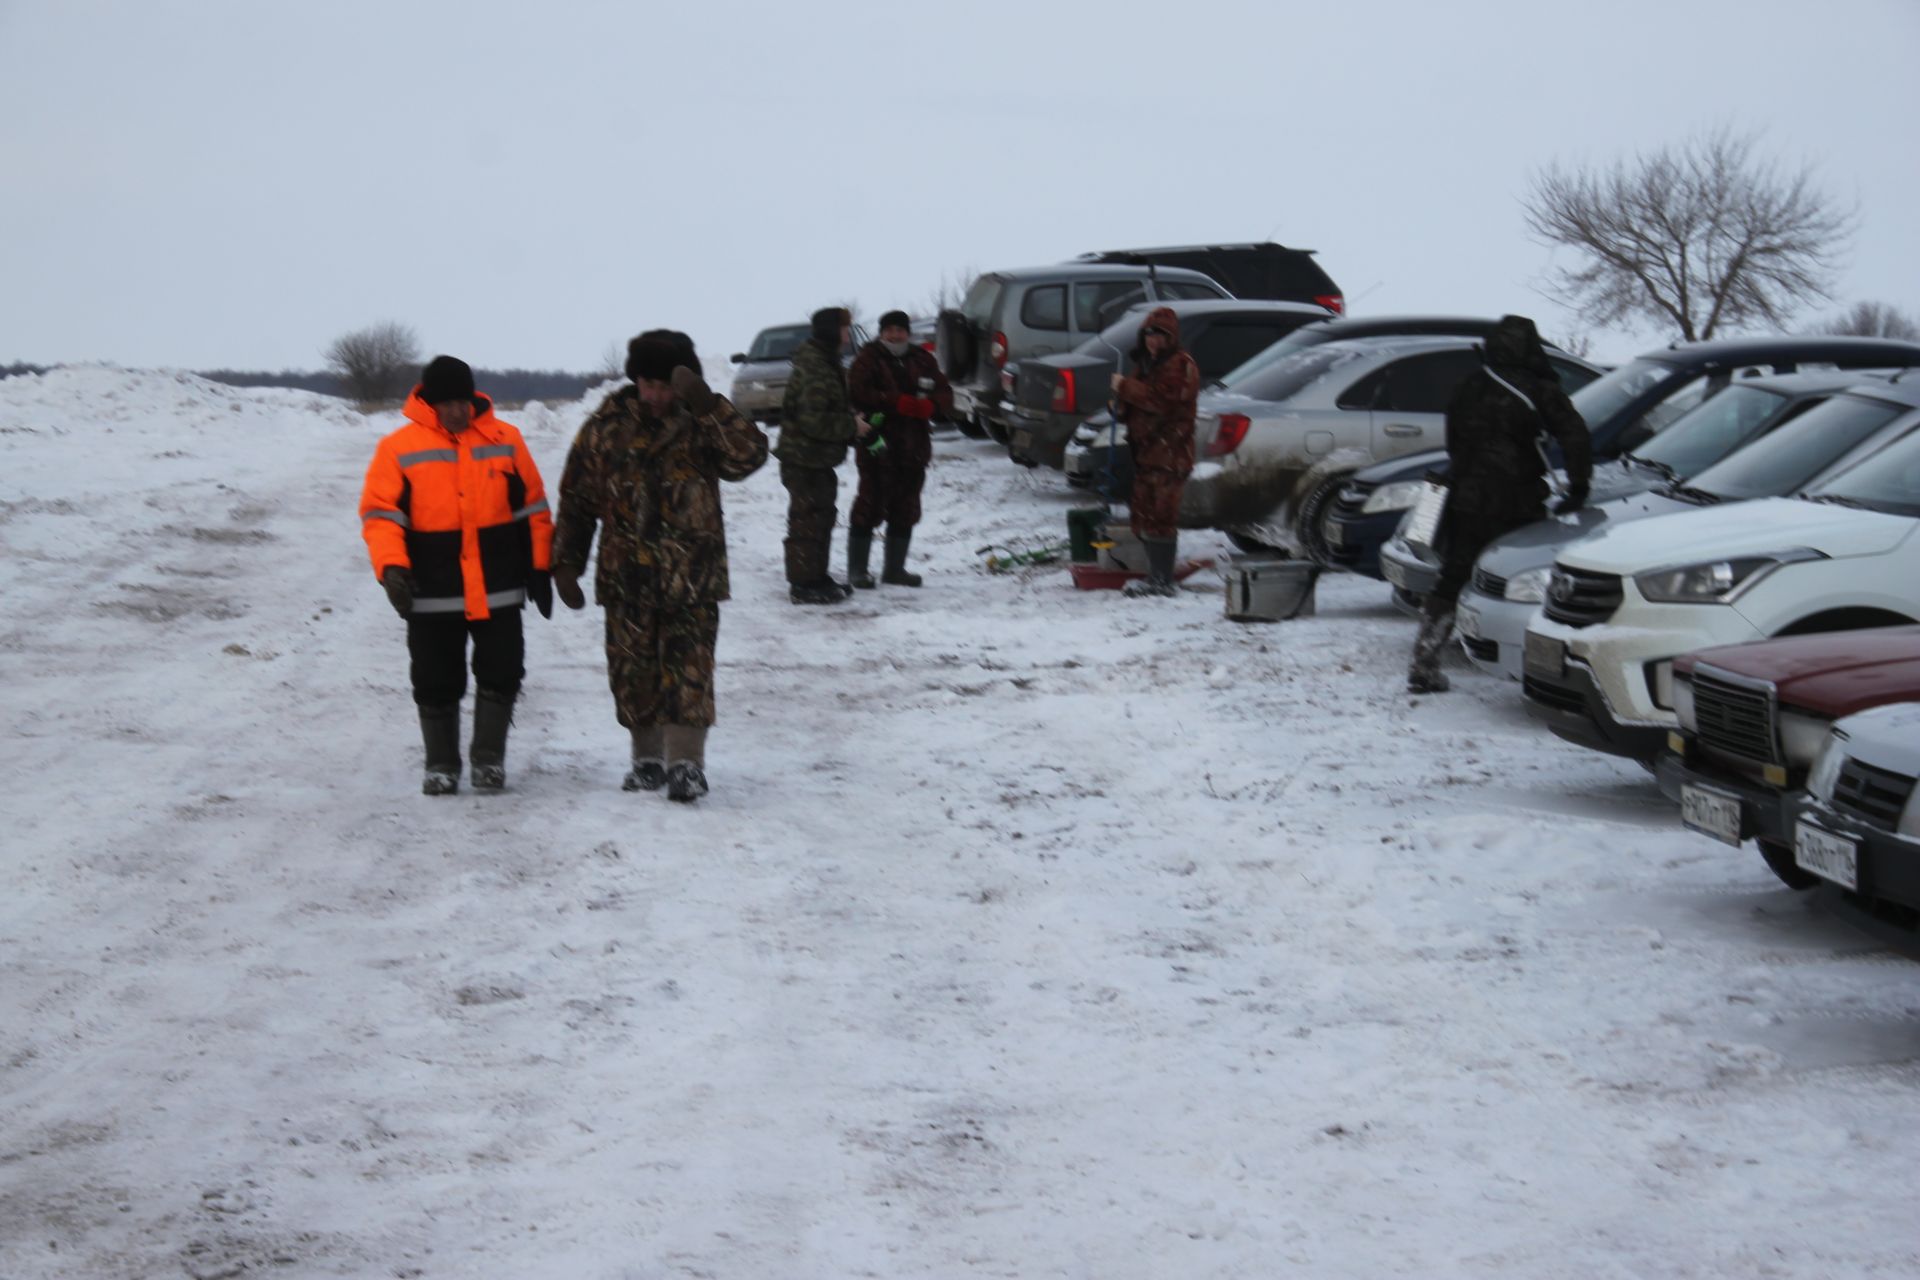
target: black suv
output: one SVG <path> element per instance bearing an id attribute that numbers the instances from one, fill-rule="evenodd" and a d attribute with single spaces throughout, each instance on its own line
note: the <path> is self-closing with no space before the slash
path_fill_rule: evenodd
<path id="1" fill-rule="evenodd" d="M 1236 298 L 1297 302 L 1315 305 L 1337 315 L 1344 312 L 1344 298 L 1338 286 L 1314 258 L 1315 251 L 1289 247 L 1269 242 L 1098 251 L 1081 255 L 1080 262 L 1177 267 L 1199 271 L 1221 283 Z"/>

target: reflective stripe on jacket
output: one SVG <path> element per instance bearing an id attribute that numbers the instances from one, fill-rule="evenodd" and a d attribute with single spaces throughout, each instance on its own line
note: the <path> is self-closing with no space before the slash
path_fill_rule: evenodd
<path id="1" fill-rule="evenodd" d="M 487 619 L 493 609 L 523 603 L 528 571 L 549 569 L 553 526 L 541 477 L 517 428 L 493 416 L 491 402 L 480 395 L 472 425 L 456 437 L 440 427 L 436 412 L 419 398 L 417 387 L 403 408 L 408 423 L 381 440 L 368 469 L 359 506 L 363 532 L 376 578 L 393 564 L 409 569 L 414 579 L 416 613 L 463 611 L 468 619 Z"/>

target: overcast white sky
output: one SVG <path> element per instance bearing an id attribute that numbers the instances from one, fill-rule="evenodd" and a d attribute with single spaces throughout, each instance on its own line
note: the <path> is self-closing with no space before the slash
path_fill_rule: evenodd
<path id="1" fill-rule="evenodd" d="M 1277 3 L 894 2 L 587 3 L 0 0 L 0 359 L 188 367 L 319 368 L 323 346 L 341 331 L 388 318 L 414 325 L 425 346 L 494 366 L 593 368 L 609 344 L 656 324 L 692 331 L 706 355 L 838 298 L 918 310 L 944 272 L 1055 261 L 1092 248 L 1267 237 L 1316 249 L 1358 313 L 1523 310 L 1563 337 L 1567 317 L 1536 291 L 1550 255 L 1525 237 L 1516 198 L 1544 162 L 1602 160 L 1722 124 L 1765 129 L 1765 147 L 1793 164 L 1806 160 L 1863 215 L 1839 296 L 1887 301 L 1920 315 L 1920 3 L 1915 0 L 1674 0 L 1568 4 L 1414 0 Z M 1629 355 L 1641 338 L 1601 334 L 1596 354 Z"/>

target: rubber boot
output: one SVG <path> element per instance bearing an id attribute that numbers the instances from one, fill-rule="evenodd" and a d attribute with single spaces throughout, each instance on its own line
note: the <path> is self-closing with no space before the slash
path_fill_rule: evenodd
<path id="1" fill-rule="evenodd" d="M 1131 597 L 1170 597 L 1176 594 L 1173 575 L 1175 558 L 1177 553 L 1177 539 L 1143 539 L 1148 565 L 1147 577 L 1129 582 L 1124 593 Z"/>
<path id="2" fill-rule="evenodd" d="M 670 725 L 664 731 L 668 763 L 666 777 L 669 800 L 690 804 L 708 793 L 709 787 L 704 770 L 704 748 L 707 731 L 705 727 Z"/>
<path id="3" fill-rule="evenodd" d="M 912 537 L 911 528 L 897 530 L 890 526 L 885 536 L 884 551 L 885 560 L 881 581 L 886 584 L 920 588 L 923 583 L 922 576 L 906 571 L 906 564 Z"/>
<path id="4" fill-rule="evenodd" d="M 621 783 L 624 791 L 657 791 L 665 785 L 667 778 L 665 734 L 664 727 L 656 726 L 634 727 L 631 731 L 632 746 L 631 767 Z"/>
<path id="5" fill-rule="evenodd" d="M 459 787 L 459 775 L 461 769 L 459 703 L 440 706 L 422 706 L 418 708 L 423 740 L 425 763 L 422 787 L 422 794 L 432 796 L 457 794 Z"/>
<path id="6" fill-rule="evenodd" d="M 1450 689 L 1450 681 L 1439 669 L 1441 653 L 1451 634 L 1455 611 L 1450 607 L 1436 605 L 1430 601 L 1425 608 L 1420 629 L 1416 639 L 1406 687 L 1410 693 L 1419 694 L 1443 692 Z"/>
<path id="7" fill-rule="evenodd" d="M 872 541 L 872 530 L 850 530 L 847 537 L 848 577 L 850 587 L 865 590 L 874 589 L 877 584 L 871 574 L 869 566 Z"/>
<path id="8" fill-rule="evenodd" d="M 472 737 L 470 745 L 470 779 L 476 791 L 498 792 L 504 788 L 506 780 L 504 767 L 507 738 L 515 699 L 512 695 L 481 689 L 476 694 Z"/>

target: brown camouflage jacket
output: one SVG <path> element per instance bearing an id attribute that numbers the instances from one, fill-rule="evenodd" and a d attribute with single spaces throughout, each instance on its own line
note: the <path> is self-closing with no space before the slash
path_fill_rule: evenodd
<path id="1" fill-rule="evenodd" d="M 631 384 L 609 395 L 582 426 L 571 448 L 560 480 L 553 549 L 553 565 L 583 575 L 597 525 L 601 531 L 594 590 L 597 603 L 668 606 L 716 602 L 729 598 L 727 551 L 718 481 L 742 481 L 765 463 L 769 447 L 764 433 L 722 396 L 711 414 L 698 418 L 679 400 L 664 419 L 650 415 Z"/>
<path id="2" fill-rule="evenodd" d="M 924 396 L 934 402 L 935 416 L 949 419 L 953 412 L 953 398 L 950 384 L 933 354 L 916 345 L 909 345 L 903 356 L 894 358 L 879 340 L 873 340 L 864 345 L 856 355 L 848 371 L 847 382 L 853 408 L 863 416 L 878 412 L 885 413 L 888 424 L 913 421 L 899 416 L 894 409 L 900 396 L 922 397 L 920 379 L 926 379 L 929 384 Z"/>
<path id="3" fill-rule="evenodd" d="M 1164 307 L 1152 310 L 1142 325 L 1163 328 L 1173 338 L 1173 346 L 1157 361 L 1148 360 L 1143 345 L 1133 353 L 1135 373 L 1122 379 L 1115 393 L 1116 416 L 1127 424 L 1135 469 L 1166 470 L 1184 476 L 1192 471 L 1195 458 L 1194 434 L 1197 398 L 1201 381 L 1197 365 L 1178 343 L 1178 320 L 1173 310 Z"/>

